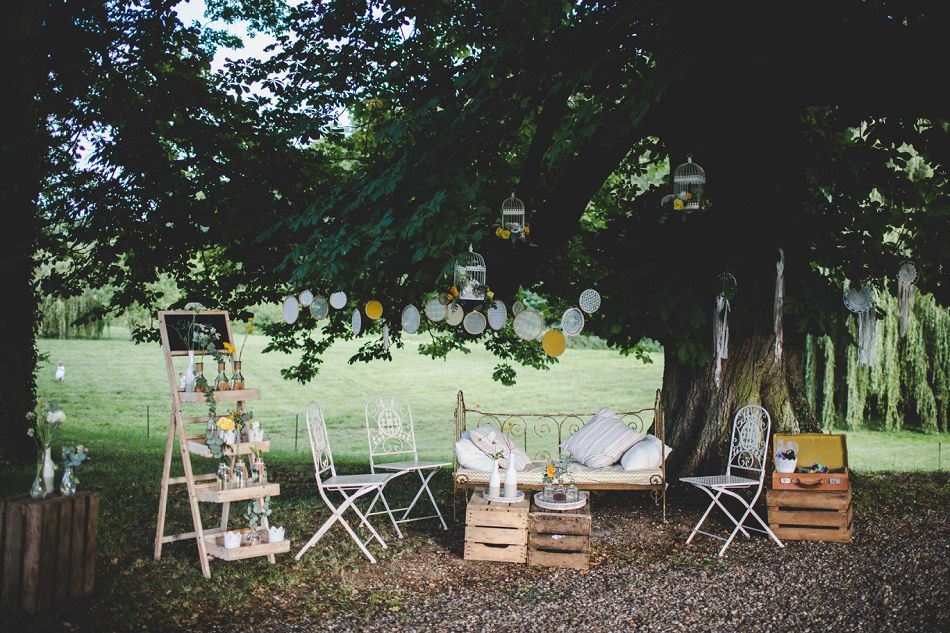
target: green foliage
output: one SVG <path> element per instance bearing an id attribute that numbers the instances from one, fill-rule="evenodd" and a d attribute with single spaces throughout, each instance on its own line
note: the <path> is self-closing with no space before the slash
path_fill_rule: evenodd
<path id="1" fill-rule="evenodd" d="M 38 336 L 46 338 L 100 338 L 107 326 L 107 319 L 98 315 L 107 308 L 109 299 L 107 293 L 101 290 L 87 288 L 79 295 L 63 298 L 47 295 L 40 299 L 38 309 L 40 316 L 37 331 Z"/>

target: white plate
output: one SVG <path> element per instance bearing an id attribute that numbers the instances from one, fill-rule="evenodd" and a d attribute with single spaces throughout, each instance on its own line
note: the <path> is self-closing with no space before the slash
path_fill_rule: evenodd
<path id="1" fill-rule="evenodd" d="M 465 315 L 464 310 L 458 303 L 452 304 L 447 308 L 447 313 L 445 317 L 447 324 L 454 327 L 462 323 Z"/>
<path id="2" fill-rule="evenodd" d="M 403 309 L 401 319 L 402 327 L 405 332 L 409 334 L 413 334 L 417 332 L 421 321 L 419 310 L 415 306 L 410 304 Z"/>
<path id="3" fill-rule="evenodd" d="M 594 289 L 586 289 L 580 294 L 579 303 L 580 308 L 585 312 L 589 314 L 595 313 L 599 308 L 601 304 L 601 297 L 598 291 Z"/>
<path id="4" fill-rule="evenodd" d="M 287 297 L 283 303 L 283 317 L 286 323 L 291 324 L 295 323 L 299 316 L 300 305 L 296 297 Z"/>
<path id="5" fill-rule="evenodd" d="M 478 335 L 485 331 L 487 323 L 486 317 L 481 313 L 477 311 L 472 311 L 463 318 L 463 327 L 469 334 Z"/>
<path id="6" fill-rule="evenodd" d="M 489 494 L 486 489 L 483 493 L 483 497 L 488 501 L 500 503 L 506 503 L 511 504 L 521 502 L 525 497 L 524 492 L 519 490 L 515 497 L 494 496 Z"/>
<path id="7" fill-rule="evenodd" d="M 304 307 L 310 306 L 313 301 L 314 297 L 313 293 L 309 290 L 305 290 L 299 293 L 298 298 L 299 304 Z"/>
<path id="8" fill-rule="evenodd" d="M 446 316 L 446 307 L 438 298 L 430 299 L 425 306 L 425 312 L 426 316 L 430 321 L 437 322 L 442 321 Z"/>
<path id="9" fill-rule="evenodd" d="M 314 319 L 318 321 L 327 317 L 329 313 L 329 305 L 326 298 L 320 295 L 313 297 L 310 307 L 310 312 Z"/>
<path id="10" fill-rule="evenodd" d="M 361 314 L 358 308 L 353 310 L 352 317 L 352 331 L 354 336 L 359 336 L 361 329 L 362 322 Z"/>
<path id="11" fill-rule="evenodd" d="M 512 306 L 512 313 L 516 316 L 525 309 L 525 305 L 520 301 L 515 301 Z"/>
<path id="12" fill-rule="evenodd" d="M 335 309 L 341 309 L 346 305 L 347 301 L 347 296 L 345 292 L 335 292 L 330 295 L 329 304 Z"/>
<path id="13" fill-rule="evenodd" d="M 562 316 L 561 324 L 561 328 L 564 333 L 570 336 L 577 336 L 584 330 L 585 320 L 583 313 L 580 309 L 573 307 L 566 310 Z"/>
<path id="14" fill-rule="evenodd" d="M 524 309 L 515 316 L 513 325 L 515 333 L 521 338 L 529 341 L 538 339 L 544 328 L 544 321 L 540 314 L 534 310 L 530 309 Z"/>
<path id="15" fill-rule="evenodd" d="M 554 510 L 569 510 L 582 508 L 587 504 L 588 498 L 587 492 L 579 491 L 580 500 L 568 503 L 566 502 L 542 501 L 543 492 L 537 492 L 534 496 L 534 504 L 543 509 Z"/>
<path id="16" fill-rule="evenodd" d="M 505 326 L 507 319 L 507 309 L 504 303 L 499 300 L 495 300 L 493 306 L 488 311 L 487 317 L 488 323 L 495 331 L 500 330 Z"/>

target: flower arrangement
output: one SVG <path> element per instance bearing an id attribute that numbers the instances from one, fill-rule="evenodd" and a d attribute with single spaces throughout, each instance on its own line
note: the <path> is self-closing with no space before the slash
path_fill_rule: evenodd
<path id="1" fill-rule="evenodd" d="M 244 348 L 248 339 L 249 335 L 253 333 L 255 329 L 253 325 L 253 321 L 254 317 L 249 317 L 244 327 L 245 333 L 238 355 L 236 360 L 240 362 L 242 358 Z"/>
<path id="2" fill-rule="evenodd" d="M 504 458 L 505 454 L 505 446 L 498 443 L 496 433 L 492 430 L 488 435 L 487 444 L 489 444 L 490 450 L 485 452 L 491 459 L 496 461 Z M 477 443 L 482 443 L 483 439 L 480 437 L 476 437 Z M 507 430 L 505 425 L 503 425 L 501 429 L 503 433 Z"/>
<path id="3" fill-rule="evenodd" d="M 527 241 L 530 235 L 530 226 L 526 224 L 520 232 L 515 232 L 504 226 L 498 225 L 495 229 L 495 236 L 515 243 L 519 241 L 523 242 Z"/>
<path id="4" fill-rule="evenodd" d="M 46 404 L 41 398 L 36 400 L 36 405 L 33 410 L 27 413 L 26 417 L 31 425 L 27 430 L 27 434 L 33 439 L 41 456 L 51 446 L 61 426 L 66 420 L 66 414 L 54 400 Z"/>
<path id="5" fill-rule="evenodd" d="M 63 465 L 68 468 L 78 468 L 88 457 L 87 449 L 82 445 L 76 445 L 75 447 L 67 446 L 62 447 Z"/>
<path id="6" fill-rule="evenodd" d="M 543 483 L 549 485 L 556 483 L 563 484 L 565 478 L 571 477 L 570 466 L 570 459 L 569 455 L 563 455 L 559 460 L 550 462 L 547 466 L 542 479 Z"/>

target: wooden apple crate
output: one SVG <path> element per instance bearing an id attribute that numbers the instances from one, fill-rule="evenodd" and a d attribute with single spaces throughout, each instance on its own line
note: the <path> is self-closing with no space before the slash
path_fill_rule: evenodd
<path id="1" fill-rule="evenodd" d="M 527 498 L 517 503 L 509 504 L 487 501 L 483 495 L 484 489 L 476 489 L 467 505 L 464 556 L 465 560 L 481 560 L 524 564 L 526 560 L 528 514 L 530 505 Z"/>
<path id="2" fill-rule="evenodd" d="M 781 540 L 800 540 L 848 542 L 853 538 L 853 504 L 851 491 L 838 492 L 818 491 L 780 490 L 772 489 L 767 491 L 768 520 L 771 529 Z"/>
<path id="3" fill-rule="evenodd" d="M 580 509 L 564 511 L 554 511 L 540 508 L 533 504 L 528 517 L 528 548 L 527 561 L 529 565 L 581 569 L 588 569 L 590 562 L 590 538 L 592 522 L 589 503 Z"/>

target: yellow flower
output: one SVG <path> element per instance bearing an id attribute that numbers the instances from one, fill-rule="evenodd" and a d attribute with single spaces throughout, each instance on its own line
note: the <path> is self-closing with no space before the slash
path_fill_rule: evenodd
<path id="1" fill-rule="evenodd" d="M 554 478 L 555 474 L 555 468 L 553 464 L 548 464 L 546 473 L 548 477 Z"/>
<path id="2" fill-rule="evenodd" d="M 42 401 L 43 402 L 41 398 L 38 398 L 37 400 L 37 404 L 40 405 L 42 405 Z"/>
<path id="3" fill-rule="evenodd" d="M 446 296 L 449 301 L 452 301 L 454 298 L 452 294 L 448 292 Z"/>
<path id="4" fill-rule="evenodd" d="M 506 229 L 504 229 L 503 231 L 502 229 L 501 237 L 505 239 L 508 239 L 510 236 L 510 231 Z"/>
<path id="5" fill-rule="evenodd" d="M 682 210 L 684 208 L 684 204 L 682 200 L 676 199 L 673 201 L 673 205 L 674 209 L 678 210 Z"/>
<path id="6" fill-rule="evenodd" d="M 686 192 L 685 195 L 685 200 L 688 201 L 692 199 L 692 195 L 690 192 Z"/>
<path id="7" fill-rule="evenodd" d="M 503 231 L 502 227 L 497 227 L 495 232 L 496 236 L 501 236 Z"/>
<path id="8" fill-rule="evenodd" d="M 527 225 L 524 226 L 523 232 L 526 236 L 530 235 L 530 227 Z"/>
<path id="9" fill-rule="evenodd" d="M 236 350 L 235 349 L 229 342 L 224 342 L 223 345 L 226 350 L 231 354 L 234 354 Z"/>
<path id="10" fill-rule="evenodd" d="M 234 430 L 235 426 L 233 419 L 226 417 L 221 417 L 217 422 L 218 427 L 225 431 L 230 431 Z"/>
<path id="11" fill-rule="evenodd" d="M 460 295 L 459 294 L 459 290 L 454 284 L 451 288 L 451 293 L 456 296 Z"/>
<path id="12" fill-rule="evenodd" d="M 254 331 L 254 327 L 249 325 L 248 325 L 246 329 L 248 334 L 253 333 Z"/>
<path id="13" fill-rule="evenodd" d="M 247 322 L 249 323 L 253 322 L 254 318 L 253 316 L 252 316 L 248 318 Z"/>
<path id="14" fill-rule="evenodd" d="M 494 295 L 493 291 L 490 290 L 490 289 L 486 289 L 486 294 L 489 300 L 493 299 Z"/>

